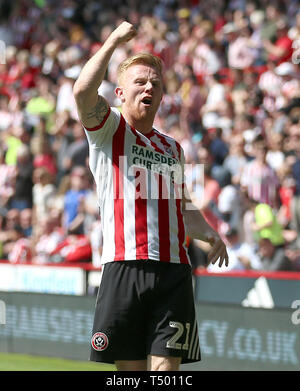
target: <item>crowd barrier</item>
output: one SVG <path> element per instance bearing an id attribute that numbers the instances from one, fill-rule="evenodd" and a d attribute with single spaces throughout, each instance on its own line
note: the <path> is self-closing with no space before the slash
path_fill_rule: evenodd
<path id="1" fill-rule="evenodd" d="M 41 293 L 58 294 L 75 295 L 80 296 L 92 293 L 98 287 L 101 273 L 100 268 L 95 268 L 91 263 L 54 263 L 45 265 L 23 264 L 11 264 L 7 261 L 2 260 L 0 263 L 0 291 L 29 292 Z"/>
<path id="2" fill-rule="evenodd" d="M 195 276 L 195 297 L 202 357 L 202 362 L 182 365 L 181 370 L 224 370 L 229 371 L 250 370 L 298 371 L 300 367 L 300 273 L 241 273 L 214 274 L 204 271 Z M 89 279 L 88 274 L 96 271 L 91 268 L 84 268 L 81 291 L 72 288 L 72 293 L 52 293 L 60 286 L 57 282 L 56 289 L 47 287 L 47 293 L 35 292 L 41 287 L 34 283 L 33 288 L 34 292 L 30 292 L 28 284 L 26 292 L 8 289 L 8 283 L 5 290 L 0 287 L 0 351 L 69 358 L 88 361 L 95 300 L 95 296 L 86 294 Z M 63 275 L 69 272 L 62 269 Z M 280 301 L 280 291 L 282 296 Z"/>

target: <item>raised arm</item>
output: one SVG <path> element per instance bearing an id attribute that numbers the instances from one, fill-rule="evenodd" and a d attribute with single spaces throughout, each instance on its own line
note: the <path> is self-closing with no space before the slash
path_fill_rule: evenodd
<path id="1" fill-rule="evenodd" d="M 102 96 L 98 96 L 98 89 L 103 80 L 110 59 L 117 46 L 130 40 L 136 35 L 136 30 L 129 22 L 123 22 L 112 32 L 103 45 L 88 61 L 83 67 L 79 76 L 74 85 L 73 90 L 79 117 L 84 126 L 88 128 L 92 128 L 100 124 L 107 113 L 109 106 L 107 102 Z"/>

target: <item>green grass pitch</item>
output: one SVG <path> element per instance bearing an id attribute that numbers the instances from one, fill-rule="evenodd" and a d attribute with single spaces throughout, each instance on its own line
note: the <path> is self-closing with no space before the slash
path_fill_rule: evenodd
<path id="1" fill-rule="evenodd" d="M 50 357 L 44 357 L 13 353 L 0 353 L 0 371 L 115 371 L 117 368 L 113 365 L 91 362 L 87 361 L 77 361 L 73 360 Z"/>

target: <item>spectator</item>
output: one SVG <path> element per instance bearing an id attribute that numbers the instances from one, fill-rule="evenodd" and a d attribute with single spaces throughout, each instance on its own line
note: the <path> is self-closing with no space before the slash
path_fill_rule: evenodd
<path id="1" fill-rule="evenodd" d="M 6 259 L 13 248 L 15 243 L 19 239 L 23 237 L 22 230 L 20 224 L 20 211 L 17 209 L 9 209 L 5 214 L 4 224 L 3 225 L 4 229 L 0 233 L 0 240 L 2 251 L 2 258 Z"/>
<path id="2" fill-rule="evenodd" d="M 53 176 L 43 167 L 34 169 L 33 178 L 34 183 L 33 188 L 33 198 L 34 216 L 34 220 L 38 225 L 38 222 L 42 220 L 48 216 L 50 206 L 56 193 L 56 188 L 53 182 Z"/>
<path id="3" fill-rule="evenodd" d="M 223 165 L 223 163 L 225 159 L 228 154 L 228 146 L 226 142 L 224 141 L 221 128 L 217 127 L 216 129 L 210 129 L 210 137 L 211 141 L 209 145 L 209 147 L 210 151 L 214 158 L 214 161 L 216 165 Z"/>
<path id="4" fill-rule="evenodd" d="M 257 236 L 252 228 L 255 223 L 255 215 L 254 213 L 256 205 L 257 207 L 257 202 L 249 197 L 247 193 L 248 192 L 242 192 L 242 198 L 241 196 L 242 202 L 243 211 L 242 216 L 242 228 L 243 238 L 244 242 L 248 243 L 250 246 L 255 247 L 257 246 Z"/>
<path id="5" fill-rule="evenodd" d="M 231 227 L 235 229 L 239 229 L 241 219 L 242 211 L 239 192 L 237 187 L 232 184 L 231 175 L 229 171 L 220 166 L 216 166 L 214 172 L 214 177 L 218 182 L 220 186 L 220 192 L 218 198 L 218 202 L 216 205 L 213 200 L 210 204 L 210 206 L 215 215 L 219 217 L 220 220 L 224 222 Z"/>
<path id="6" fill-rule="evenodd" d="M 20 226 L 22 230 L 24 237 L 29 238 L 31 237 L 33 232 L 32 213 L 32 209 L 28 208 L 21 211 L 20 212 Z"/>
<path id="7" fill-rule="evenodd" d="M 58 57 L 59 50 L 61 46 L 61 44 L 58 39 L 53 39 L 46 44 L 44 50 L 44 55 L 43 57 L 41 67 L 42 65 L 42 74 L 47 75 L 53 79 L 57 79 L 59 75 L 60 71 L 60 67 Z"/>
<path id="8" fill-rule="evenodd" d="M 213 264 L 208 265 L 207 270 L 211 272 L 224 272 L 236 270 L 250 270 L 252 269 L 257 270 L 261 269 L 261 265 L 259 257 L 255 253 L 253 248 L 248 244 L 241 241 L 237 229 L 229 228 L 224 234 L 226 244 L 228 252 L 229 257 L 231 261 L 231 265 L 227 268 L 222 267 L 217 269 Z"/>
<path id="9" fill-rule="evenodd" d="M 249 92 L 246 88 L 246 86 L 244 80 L 244 73 L 242 70 L 238 69 L 233 69 L 232 72 L 233 80 L 234 84 L 232 88 L 231 95 L 232 103 L 233 101 L 234 113 L 237 115 L 242 115 L 246 114 L 246 103 L 249 98 Z"/>
<path id="10" fill-rule="evenodd" d="M 266 238 L 259 239 L 259 249 L 258 253 L 260 258 L 261 264 L 261 270 L 266 271 L 290 271 L 295 270 L 294 266 L 290 259 L 286 255 L 283 246 L 275 246 L 270 239 Z"/>
<path id="11" fill-rule="evenodd" d="M 175 70 L 178 72 L 181 72 L 181 68 L 184 67 L 191 66 L 192 62 L 192 56 L 194 44 L 194 38 L 192 35 L 192 28 L 191 24 L 187 21 L 179 24 L 178 31 L 178 36 L 179 34 L 178 41 L 179 41 L 177 55 L 175 64 L 176 66 Z"/>
<path id="12" fill-rule="evenodd" d="M 80 123 L 75 123 L 72 130 L 73 132 L 74 141 L 70 143 L 70 144 L 66 150 L 65 158 L 63 160 L 63 164 L 64 172 L 70 172 L 71 167 L 77 166 L 86 167 L 87 163 L 87 160 L 89 152 L 88 145 L 84 132 Z"/>
<path id="13" fill-rule="evenodd" d="M 28 118 L 29 123 L 34 126 L 38 123 L 40 116 L 45 116 L 48 121 L 55 109 L 55 96 L 52 90 L 52 85 L 49 79 L 44 76 L 40 76 L 37 85 L 33 90 L 33 95 L 28 101 L 26 105 L 25 111 Z"/>
<path id="14" fill-rule="evenodd" d="M 75 102 L 72 90 L 73 88 L 74 82 L 79 75 L 81 67 L 78 65 L 73 65 L 73 66 L 65 70 L 63 77 L 59 77 L 59 89 L 57 94 L 56 105 L 56 114 L 60 114 L 66 111 L 70 113 L 71 118 L 78 121 L 78 117 L 76 109 Z M 69 48 L 72 49 L 74 48 Z"/>
<path id="15" fill-rule="evenodd" d="M 9 165 L 16 165 L 17 161 L 17 154 L 18 150 L 21 146 L 23 144 L 20 138 L 22 131 L 23 130 L 19 127 L 10 127 L 7 132 L 4 133 L 3 137 L 3 141 L 5 152 L 5 164 Z"/>
<path id="16" fill-rule="evenodd" d="M 289 260 L 292 262 L 293 266 L 293 270 L 298 271 L 300 271 L 300 249 L 298 248 L 299 249 L 295 248 L 297 249 L 286 249 L 285 253 Z"/>
<path id="17" fill-rule="evenodd" d="M 61 226 L 60 215 L 53 211 L 47 215 L 49 216 L 44 216 L 40 222 L 37 230 L 33 239 L 32 246 L 32 251 L 33 255 L 32 262 L 36 264 L 43 264 L 51 262 L 51 256 L 57 247 L 63 240 L 65 236 L 63 230 Z"/>
<path id="18" fill-rule="evenodd" d="M 261 35 L 263 39 L 272 40 L 274 40 L 276 36 L 277 26 L 277 22 L 280 18 L 280 14 L 278 8 L 274 5 L 276 4 L 269 4 L 266 6 L 265 13 L 265 17 L 264 22 L 262 26 Z"/>
<path id="19" fill-rule="evenodd" d="M 266 156 L 266 161 L 273 170 L 277 173 L 282 167 L 284 162 L 285 156 L 283 152 L 283 135 L 279 133 L 276 133 L 272 132 L 272 133 L 268 135 L 268 150 Z"/>
<path id="20" fill-rule="evenodd" d="M 204 94 L 201 90 L 200 86 L 193 72 L 191 67 L 187 66 L 183 68 L 181 75 L 181 86 L 179 90 L 180 96 L 181 109 L 180 113 L 179 122 L 182 128 L 182 131 L 192 136 L 196 133 L 201 130 L 201 126 L 202 122 L 200 113 L 201 109 L 205 102 L 205 98 Z"/>
<path id="21" fill-rule="evenodd" d="M 264 95 L 263 102 L 263 107 L 269 112 L 273 112 L 276 107 L 276 102 L 280 94 L 282 81 L 280 76 L 275 72 L 276 67 L 276 63 L 274 60 L 268 59 L 267 64 L 267 69 L 263 72 L 261 74 L 259 78 L 259 87 L 262 91 Z"/>
<path id="22" fill-rule="evenodd" d="M 23 49 L 18 51 L 16 55 L 16 62 L 14 62 L 8 71 L 7 80 L 8 84 L 12 85 L 14 87 L 16 86 L 21 94 L 26 94 L 26 90 L 30 89 L 36 86 L 36 82 L 35 78 L 36 78 L 37 69 L 31 66 L 30 61 L 30 53 L 27 49 Z"/>
<path id="23" fill-rule="evenodd" d="M 180 114 L 184 109 L 183 100 L 180 94 L 180 80 L 178 75 L 172 70 L 168 70 L 165 75 L 166 83 L 166 90 L 164 95 L 162 99 L 161 105 L 159 109 L 157 117 L 156 122 L 159 128 L 163 128 L 169 130 L 172 125 L 180 120 Z"/>
<path id="24" fill-rule="evenodd" d="M 19 235 L 16 240 L 12 245 L 11 249 L 8 254 L 8 259 L 10 263 L 14 264 L 19 263 L 23 264 L 24 263 L 30 263 L 32 259 L 31 249 L 30 244 L 30 240 L 27 238 L 23 237 L 21 228 L 18 228 L 17 231 Z"/>
<path id="25" fill-rule="evenodd" d="M 233 105 L 231 101 L 224 101 L 223 104 L 220 104 L 219 112 L 218 125 L 222 130 L 224 137 L 224 139 L 227 143 L 230 138 L 232 133 L 233 124 L 234 116 Z"/>
<path id="26" fill-rule="evenodd" d="M 293 52 L 292 45 L 292 40 L 288 36 L 288 27 L 286 21 L 281 17 L 276 24 L 277 30 L 276 39 L 274 45 L 270 40 L 264 39 L 263 43 L 268 55 L 268 57 L 271 61 L 275 61 L 278 65 L 286 61 L 289 61 L 291 57 Z"/>
<path id="27" fill-rule="evenodd" d="M 225 95 L 226 91 L 224 85 L 220 83 L 220 75 L 214 74 L 207 77 L 207 81 L 208 93 L 207 98 L 205 103 L 202 107 L 201 110 L 203 126 L 206 128 L 213 128 L 218 126 L 219 112 L 220 105 L 225 99 Z"/>
<path id="28" fill-rule="evenodd" d="M 17 165 L 16 167 L 17 171 L 16 176 L 15 191 L 10 201 L 10 208 L 16 208 L 20 210 L 28 208 L 32 208 L 32 196 L 33 180 L 32 182 L 33 168 L 32 159 L 29 147 L 26 145 L 22 145 L 19 149 L 17 153 Z"/>
<path id="29" fill-rule="evenodd" d="M 224 32 L 227 36 L 229 41 L 228 50 L 228 64 L 231 68 L 236 69 L 245 69 L 250 67 L 254 63 L 255 59 L 255 53 L 252 48 L 251 45 L 250 31 L 246 23 L 240 30 L 237 25 L 232 24 L 228 24 L 223 27 Z"/>
<path id="30" fill-rule="evenodd" d="M 67 155 L 67 151 L 71 143 L 74 141 L 73 130 L 76 122 L 71 118 L 68 112 L 64 112 L 56 117 L 56 125 L 52 132 L 53 138 L 52 149 L 55 157 L 57 168 L 57 172 L 55 184 L 59 187 L 60 182 L 64 175 L 66 175 L 68 171 L 66 171 L 65 166 L 65 158 Z"/>
<path id="31" fill-rule="evenodd" d="M 84 200 L 91 190 L 90 191 L 89 184 L 89 180 L 87 170 L 83 167 L 77 166 L 72 169 L 71 174 L 70 188 L 65 195 L 64 200 L 64 224 L 66 229 L 68 233 L 77 234 L 83 234 L 84 225 L 83 225 L 85 216 L 84 211 Z"/>
<path id="32" fill-rule="evenodd" d="M 35 129 L 35 135 L 32 137 L 31 150 L 33 153 L 33 162 L 34 168 L 44 167 L 50 175 L 55 176 L 57 172 L 56 162 L 55 161 L 55 157 L 51 146 L 50 139 L 49 135 L 47 134 L 46 125 L 46 118 L 42 117 L 39 117 L 39 122 Z"/>
<path id="33" fill-rule="evenodd" d="M 265 14 L 263 10 L 253 10 L 249 17 L 250 27 L 252 31 L 250 36 L 249 45 L 253 51 L 254 61 L 253 66 L 260 66 L 264 64 L 265 60 L 264 49 L 262 41 L 262 27 L 264 22 Z"/>
<path id="34" fill-rule="evenodd" d="M 249 160 L 249 158 L 245 152 L 245 140 L 241 134 L 236 134 L 238 135 L 233 136 L 231 140 L 230 146 L 229 153 L 225 158 L 223 163 L 223 167 L 229 171 L 232 177 L 232 183 L 237 186 L 240 182 L 240 180 L 244 167 Z"/>
<path id="35" fill-rule="evenodd" d="M 191 186 L 190 192 L 193 203 L 200 209 L 204 217 L 215 230 L 218 230 L 219 219 L 213 212 L 211 209 L 210 204 L 212 201 L 217 204 L 221 188 L 217 181 L 212 177 L 211 173 L 213 160 L 212 156 L 206 148 L 203 147 L 198 150 L 198 162 L 204 166 L 203 175 L 198 175 L 195 179 L 195 186 Z"/>
<path id="36" fill-rule="evenodd" d="M 15 128 L 20 128 L 24 121 L 24 115 L 20 106 L 20 102 L 16 99 L 9 99 L 8 95 L 4 95 L 0 97 L 0 130 L 9 130 L 10 127 Z"/>
<path id="37" fill-rule="evenodd" d="M 296 102 L 297 99 L 300 95 L 299 93 L 300 83 L 298 78 L 297 69 L 292 63 L 288 62 L 284 62 L 275 68 L 275 73 L 281 77 L 281 86 L 280 95 L 278 101 L 278 108 L 287 110 L 286 109 L 292 102 Z"/>
<path id="38" fill-rule="evenodd" d="M 261 238 L 263 239 L 268 238 L 274 246 L 278 246 L 283 245 L 285 241 L 283 233 L 283 228 L 278 221 L 276 216 L 269 205 L 260 203 L 261 204 L 254 203 L 255 207 L 254 208 L 254 216 L 255 220 L 251 227 L 257 239 Z"/>
<path id="39" fill-rule="evenodd" d="M 248 162 L 244 167 L 241 177 L 240 184 L 247 192 L 250 197 L 261 203 L 265 203 L 271 205 L 271 207 L 277 207 L 277 194 L 279 183 L 278 177 L 273 169 L 266 162 L 267 147 L 262 136 L 258 136 L 253 144 L 255 157 L 252 161 Z"/>
<path id="40" fill-rule="evenodd" d="M 210 38 L 212 31 L 212 26 L 211 22 L 207 20 L 200 21 L 200 25 L 195 26 L 192 32 L 192 36 L 194 39 L 193 50 L 193 58 L 192 62 L 193 72 L 197 79 L 200 84 L 202 84 L 206 77 L 206 76 L 216 74 L 220 70 L 221 66 L 221 62 L 216 52 L 213 47 L 213 42 Z"/>

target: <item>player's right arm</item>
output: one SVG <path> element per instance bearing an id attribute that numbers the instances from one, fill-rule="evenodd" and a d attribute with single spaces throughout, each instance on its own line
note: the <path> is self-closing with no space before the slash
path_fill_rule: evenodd
<path id="1" fill-rule="evenodd" d="M 102 96 L 98 96 L 98 89 L 102 82 L 110 59 L 117 46 L 132 39 L 136 34 L 135 28 L 129 22 L 123 22 L 112 32 L 103 45 L 88 61 L 83 67 L 79 76 L 74 85 L 73 90 L 79 117 L 83 125 L 87 128 L 92 128 L 98 126 L 102 121 L 109 110 L 109 106 L 107 102 Z"/>

